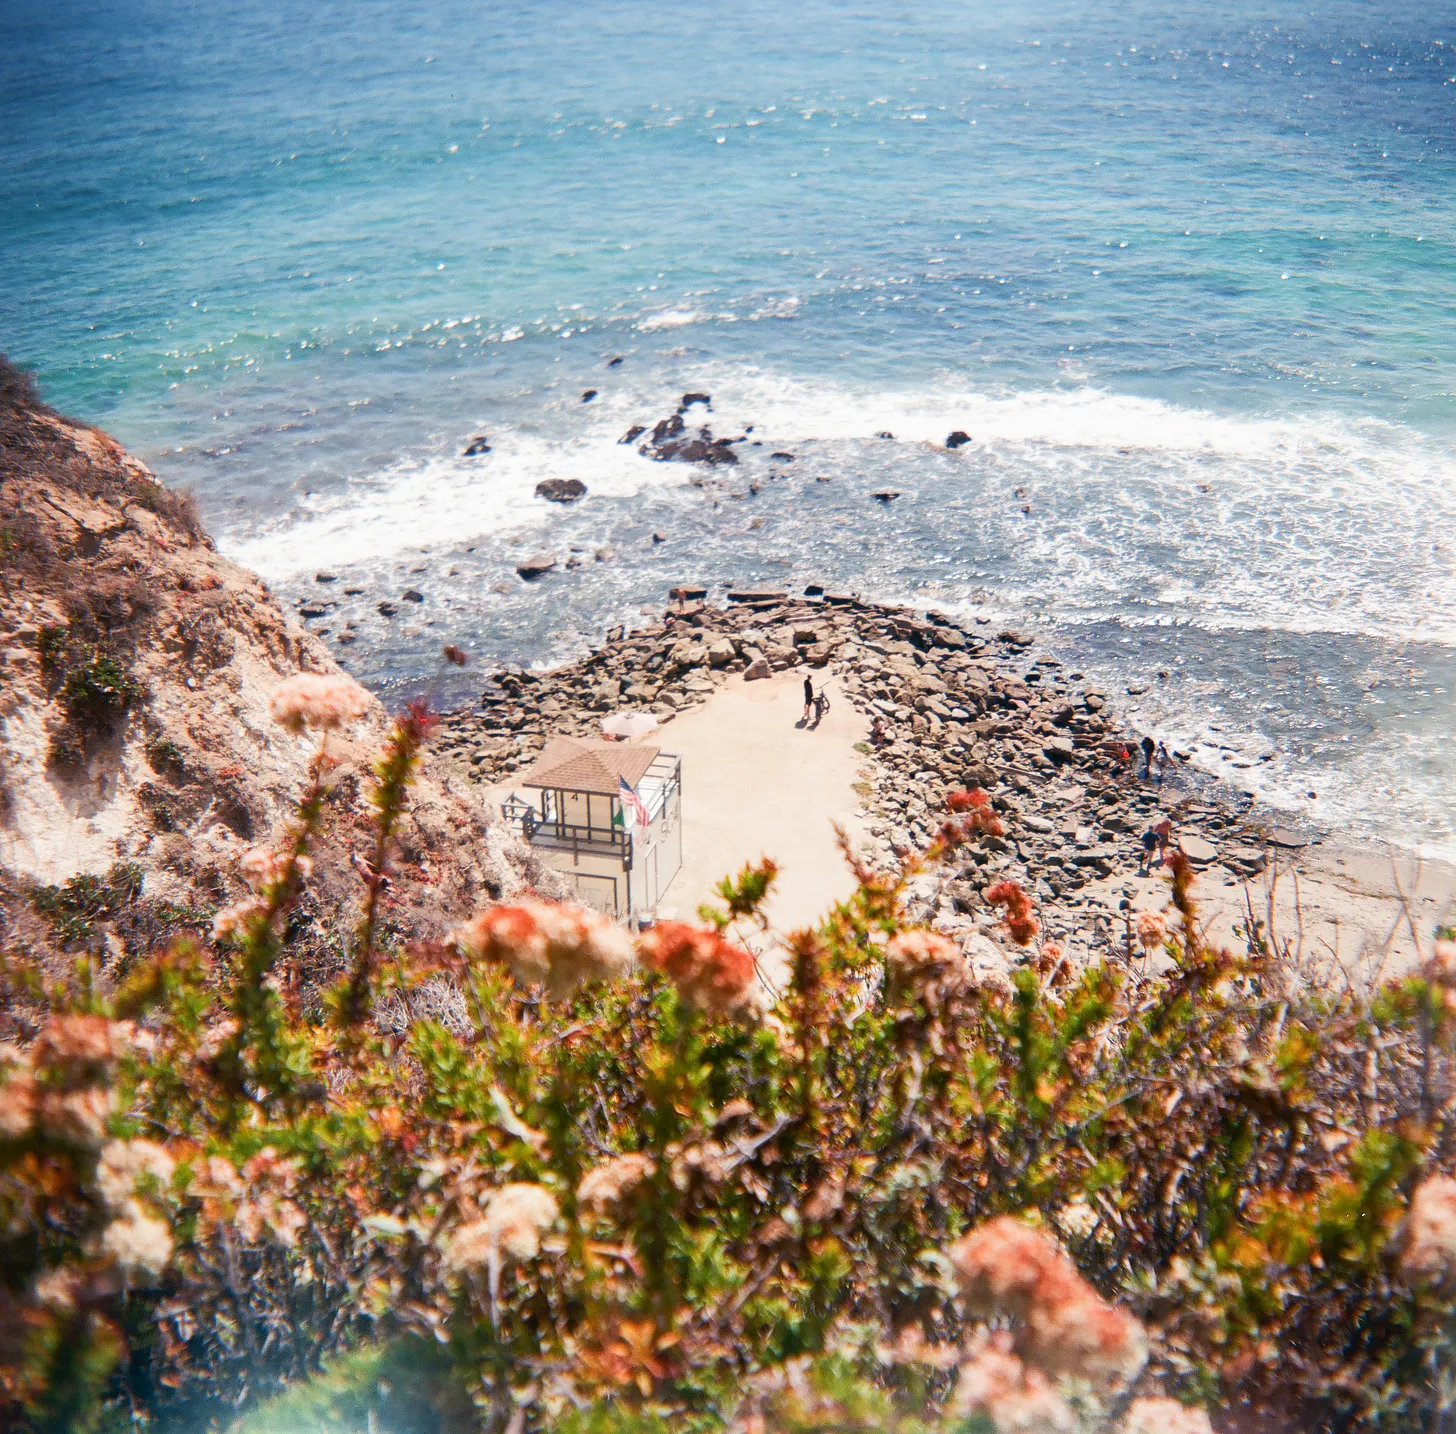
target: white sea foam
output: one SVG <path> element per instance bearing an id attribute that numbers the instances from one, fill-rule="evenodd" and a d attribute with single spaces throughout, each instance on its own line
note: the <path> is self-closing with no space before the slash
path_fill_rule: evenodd
<path id="1" fill-rule="evenodd" d="M 950 378 L 916 391 L 872 390 L 715 364 L 674 375 L 675 381 L 712 392 L 712 411 L 693 410 L 720 435 L 752 430 L 767 451 L 786 447 L 850 483 L 892 482 L 909 490 L 899 512 L 913 521 L 897 550 L 878 553 L 885 582 L 902 568 L 921 568 L 937 546 L 957 553 L 950 570 L 983 568 L 999 604 L 1066 622 L 1180 620 L 1206 626 L 1356 633 L 1456 642 L 1456 590 L 1446 545 L 1456 525 L 1456 462 L 1410 430 L 1372 420 L 1232 417 L 1083 386 L 1018 393 L 978 391 Z M 685 482 L 687 469 L 655 463 L 618 441 L 629 422 L 651 423 L 672 405 L 666 380 L 651 390 L 606 392 L 588 408 L 560 398 L 508 429 L 488 422 L 494 451 L 476 460 L 443 453 L 409 457 L 300 506 L 265 529 L 224 538 L 229 553 L 279 581 L 317 566 L 367 563 L 430 545 L 464 543 L 510 530 L 549 530 L 561 511 L 533 497 L 540 479 L 580 477 L 596 498 L 625 498 Z M 845 530 L 850 545 L 884 542 L 882 520 L 869 508 Z M 950 454 L 941 445 L 955 428 L 970 432 L 972 443 Z"/>

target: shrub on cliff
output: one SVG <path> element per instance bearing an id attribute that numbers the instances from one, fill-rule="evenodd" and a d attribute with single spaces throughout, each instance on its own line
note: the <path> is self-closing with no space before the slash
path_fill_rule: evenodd
<path id="1" fill-rule="evenodd" d="M 431 945 L 379 949 L 392 839 L 430 718 L 406 711 L 378 763 L 362 918 L 340 936 L 345 970 L 321 1018 L 298 1010 L 289 918 L 309 880 L 333 731 L 363 710 L 346 679 L 295 679 L 274 707 L 279 720 L 323 732 L 310 783 L 290 828 L 243 860 L 252 896 L 216 916 L 214 954 L 178 942 L 105 990 L 88 960 L 51 990 L 19 967 L 8 974 L 52 1012 L 27 1046 L 0 1055 L 0 1423 L 32 1430 L 225 1418 L 246 1399 L 291 1385 L 285 1417 L 407 1429 L 734 1430 L 1207 1431 L 1206 1406 L 1275 1429 L 1434 1428 L 1450 1398 L 1449 1348 L 1456 1279 L 1456 1181 L 1451 1180 L 1456 947 L 1441 939 L 1422 971 L 1368 994 L 1314 990 L 1262 939 L 1233 954 L 1202 940 L 1186 863 L 1173 867 L 1168 912 L 1141 924 L 1117 960 L 1080 970 L 1038 933 L 1025 893 L 1004 883 L 989 893 L 1028 955 L 1011 977 L 978 975 L 951 940 L 904 921 L 904 883 L 988 830 L 981 794 L 954 795 L 934 846 L 893 875 L 857 866 L 854 896 L 788 942 L 787 988 L 769 993 L 734 932 L 761 921 L 771 865 L 728 879 L 709 925 L 664 924 L 637 941 L 594 914 L 541 902 L 489 908 Z"/>

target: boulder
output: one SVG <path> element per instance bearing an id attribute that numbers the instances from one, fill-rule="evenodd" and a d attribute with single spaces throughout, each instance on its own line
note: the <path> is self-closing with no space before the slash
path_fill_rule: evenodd
<path id="1" fill-rule="evenodd" d="M 971 436 L 963 430 L 956 430 L 948 435 L 945 445 L 947 449 L 954 450 L 971 442 Z"/>
<path id="2" fill-rule="evenodd" d="M 397 613 L 398 609 L 397 605 L 393 603 L 385 601 L 378 604 L 377 609 L 380 614 L 386 618 L 392 617 Z"/>
<path id="3" fill-rule="evenodd" d="M 720 668 L 725 667 L 732 662 L 736 654 L 732 642 L 725 637 L 716 640 L 707 648 L 709 664 L 714 668 Z"/>
<path id="4" fill-rule="evenodd" d="M 678 410 L 679 414 L 685 412 L 695 404 L 701 404 L 705 407 L 711 407 L 711 399 L 709 394 L 705 392 L 688 392 L 683 394 Z"/>
<path id="5" fill-rule="evenodd" d="M 404 591 L 401 595 L 402 600 L 416 604 L 423 603 L 424 599 L 424 594 L 417 590 L 412 589 Z"/>
<path id="6" fill-rule="evenodd" d="M 736 465 L 739 460 L 725 440 L 714 441 L 707 437 L 700 436 L 688 439 L 672 439 L 656 443 L 646 450 L 655 461 L 670 461 L 706 464 L 710 466 L 727 465 Z"/>
<path id="7" fill-rule="evenodd" d="M 749 681 L 769 678 L 771 674 L 771 669 L 766 658 L 760 657 L 750 663 L 744 673 L 744 680 Z"/>
<path id="8" fill-rule="evenodd" d="M 631 444 L 646 431 L 645 425 L 633 424 L 628 430 L 624 436 L 618 440 L 619 444 Z"/>
<path id="9" fill-rule="evenodd" d="M 463 456 L 468 457 L 480 456 L 491 451 L 486 435 L 479 435 L 472 438 L 463 452 Z"/>
<path id="10" fill-rule="evenodd" d="M 1178 846 L 1191 863 L 1197 866 L 1208 865 L 1217 858 L 1218 851 L 1215 845 L 1203 838 L 1193 835 L 1179 835 Z"/>
<path id="11" fill-rule="evenodd" d="M 558 560 L 552 555 L 541 553 L 529 558 L 517 565 L 516 571 L 524 581 L 534 581 L 555 569 Z"/>
<path id="12" fill-rule="evenodd" d="M 582 392 L 581 401 L 584 403 L 588 403 L 598 396 L 598 390 L 594 389 L 588 389 Z"/>
<path id="13" fill-rule="evenodd" d="M 588 493 L 587 485 L 577 479 L 548 479 L 538 483 L 535 488 L 535 496 L 554 503 L 568 504 L 578 501 Z"/>
<path id="14" fill-rule="evenodd" d="M 897 499 L 900 495 L 899 491 L 895 490 L 879 490 L 871 493 L 870 496 L 873 500 L 887 504 Z"/>

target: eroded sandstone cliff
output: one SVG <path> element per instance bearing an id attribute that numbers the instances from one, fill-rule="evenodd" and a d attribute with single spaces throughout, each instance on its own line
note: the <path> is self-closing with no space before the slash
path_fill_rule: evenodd
<path id="1" fill-rule="evenodd" d="M 110 963 L 178 929 L 203 929 L 211 910 L 238 893 L 237 857 L 284 822 L 304 780 L 314 743 L 281 730 L 268 716 L 269 697 L 290 673 L 338 671 L 326 648 L 287 619 L 261 579 L 218 554 L 187 498 L 163 487 L 110 436 L 47 409 L 22 373 L 0 360 L 0 854 L 0 904 L 5 944 L 94 950 Z M 402 935 L 433 936 L 491 896 L 548 881 L 444 760 L 426 758 L 400 839 L 388 920 Z M 388 727 L 378 704 L 348 739 L 333 737 L 326 847 L 301 916 L 352 905 L 363 887 L 355 860 L 367 850 L 368 770 Z M 331 939 L 321 925 L 316 955 L 324 966 L 340 935 L 334 921 Z"/>

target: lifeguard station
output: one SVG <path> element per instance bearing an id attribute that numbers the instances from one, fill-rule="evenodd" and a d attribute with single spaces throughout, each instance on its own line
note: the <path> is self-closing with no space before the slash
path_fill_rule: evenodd
<path id="1" fill-rule="evenodd" d="M 534 804 L 514 794 L 500 809 L 507 820 L 519 823 L 522 837 L 551 866 L 570 878 L 579 900 L 618 918 L 637 915 L 653 910 L 682 864 L 681 761 L 679 756 L 642 744 L 555 737 L 520 779 L 522 786 L 540 792 Z M 645 823 L 633 809 L 633 792 L 647 815 Z"/>

